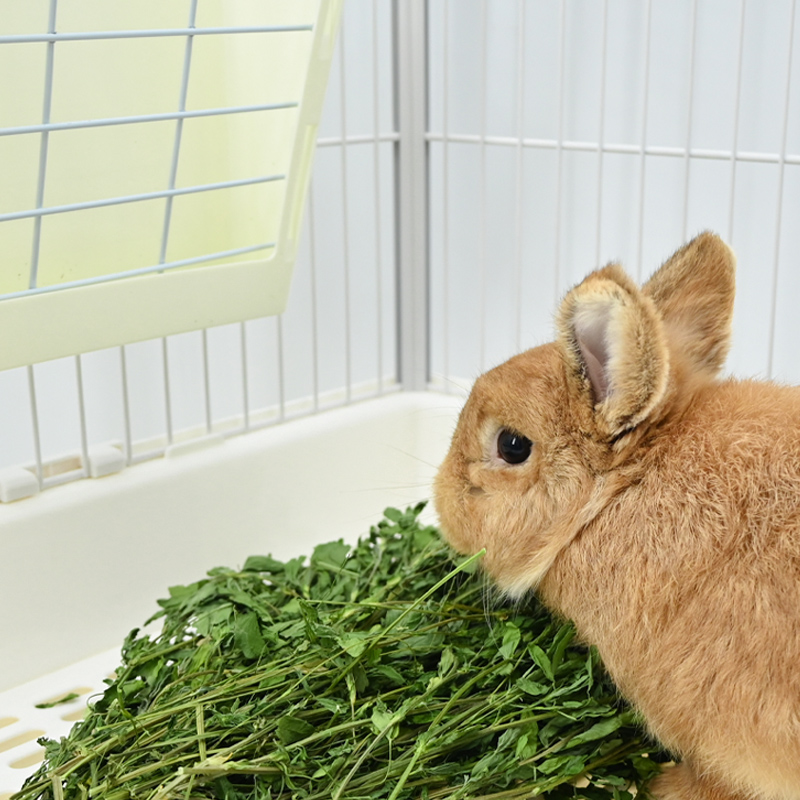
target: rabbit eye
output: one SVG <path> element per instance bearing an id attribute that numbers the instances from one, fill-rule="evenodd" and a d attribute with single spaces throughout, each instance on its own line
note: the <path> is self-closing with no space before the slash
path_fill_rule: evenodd
<path id="1" fill-rule="evenodd" d="M 508 429 L 502 429 L 498 435 L 497 444 L 497 451 L 499 458 L 510 464 L 518 464 L 522 463 L 528 459 L 532 450 L 532 442 L 527 438 L 515 432 Z"/>

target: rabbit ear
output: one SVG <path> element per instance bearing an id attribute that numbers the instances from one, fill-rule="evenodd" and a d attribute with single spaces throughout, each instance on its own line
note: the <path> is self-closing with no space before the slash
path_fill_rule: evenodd
<path id="1" fill-rule="evenodd" d="M 736 257 L 730 247 L 714 234 L 707 232 L 699 235 L 665 262 L 643 287 L 643 292 L 652 298 L 669 332 L 671 343 L 687 357 L 695 369 L 706 370 L 716 375 L 724 363 L 730 344 L 735 284 L 735 271 Z"/>
<path id="2" fill-rule="evenodd" d="M 594 410 L 594 420 L 602 436 L 613 437 L 639 424 L 659 405 L 666 391 L 669 369 L 669 356 L 661 321 L 652 301 L 642 293 L 618 265 L 612 264 L 592 274 L 566 295 L 559 312 L 558 323 L 559 337 L 568 365 L 568 377 L 574 391 L 588 399 Z"/>

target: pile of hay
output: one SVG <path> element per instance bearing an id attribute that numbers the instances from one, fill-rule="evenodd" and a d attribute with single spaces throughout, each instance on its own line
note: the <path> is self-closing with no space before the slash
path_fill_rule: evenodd
<path id="1" fill-rule="evenodd" d="M 403 513 L 394 509 L 353 549 L 340 541 L 317 546 L 310 558 L 281 563 L 269 557 L 250 557 L 241 570 L 217 568 L 195 584 L 170 588 L 170 598 L 160 601 L 163 632 L 155 638 L 133 631 L 123 645 L 120 670 L 84 720 L 62 741 L 45 741 L 47 759 L 14 800 L 77 798 L 98 800 L 220 798 L 224 800 L 354 800 L 358 798 L 522 798 L 546 792 L 548 797 L 627 798 L 658 769 L 652 747 L 604 675 L 595 652 L 572 644 L 574 631 L 537 606 L 486 609 L 482 581 L 472 575 L 474 560 L 455 567 L 435 528 L 419 524 L 422 504 Z"/>

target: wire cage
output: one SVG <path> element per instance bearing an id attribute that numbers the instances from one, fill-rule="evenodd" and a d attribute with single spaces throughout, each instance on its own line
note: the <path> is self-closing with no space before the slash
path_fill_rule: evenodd
<path id="1" fill-rule="evenodd" d="M 28 480 L 31 492 L 75 472 L 97 475 L 134 461 L 125 346 L 144 340 L 277 313 L 284 308 L 297 247 L 305 193 L 340 11 L 340 2 L 190 3 L 187 9 L 146 2 L 129 9 L 90 2 L 9 7 L 3 17 L 9 32 L 0 38 L 6 70 L 20 77 L 8 95 L 0 137 L 4 148 L 7 210 L 0 214 L 5 249 L 1 288 L 3 337 L 18 344 L 5 350 L 0 367 L 28 366 L 35 484 Z M 80 423 L 80 450 L 43 463 L 35 375 L 30 364 L 74 355 Z M 90 453 L 82 354 L 121 345 L 118 358 L 124 406 L 124 452 L 108 448 Z M 163 338 L 166 439 L 173 444 L 167 345 Z M 3 499 L 17 499 L 24 491 L 25 471 L 7 477 Z"/>
<path id="2" fill-rule="evenodd" d="M 800 91 L 796 0 L 759 4 L 749 0 L 600 0 L 593 4 L 539 0 L 346 0 L 318 137 L 313 177 L 287 311 L 0 371 L 0 492 L 24 471 L 42 492 L 35 498 L 0 505 L 0 528 L 10 559 L 2 571 L 3 639 L 28 654 L 0 688 L 46 673 L 113 645 L 146 613 L 138 604 L 96 610 L 73 580 L 62 604 L 98 635 L 62 636 L 65 619 L 41 623 L 60 650 L 25 642 L 25 631 L 45 616 L 49 595 L 24 610 L 14 599 L 25 573 L 17 566 L 44 549 L 100 568 L 113 558 L 138 562 L 134 541 L 168 554 L 173 564 L 150 574 L 149 597 L 218 560 L 241 559 L 244 549 L 303 548 L 300 528 L 353 533 L 394 497 L 424 497 L 464 390 L 482 370 L 551 336 L 553 310 L 562 292 L 599 264 L 618 259 L 640 280 L 700 229 L 714 229 L 731 243 L 739 259 L 730 373 L 797 382 L 800 284 Z M 37 757 L 36 734 L 61 730 L 78 706 L 32 719 L 19 710 L 29 697 L 6 692 L 0 705 L 0 752 L 8 752 L 0 797 Z M 78 673 L 60 673 L 61 688 L 89 687 L 89 677 L 114 667 L 108 652 Z M 4 215 L 37 206 L 35 185 L 32 204 L 0 190 Z M 286 536 L 260 545 L 265 517 L 286 524 Z M 0 97 L 0 128 L 18 124 L 1 119 L 21 101 L 3 93 Z M 213 533 L 225 524 L 240 530 L 236 550 Z M 108 544 L 95 528 L 113 517 L 118 535 Z M 11 136 L 0 137 L 0 161 L 15 158 Z M 333 528 L 321 509 L 335 502 L 342 528 Z M 201 12 L 212 0 L 192 0 L 180 13 Z M 0 66 L 9 41 L 18 31 L 0 31 Z M 324 468 L 313 469 L 299 452 L 318 456 Z M 36 683 L 37 700 L 60 690 Z M 233 465 L 222 479 L 210 464 Z M 121 474 L 100 481 L 82 480 L 116 470 Z M 185 459 L 172 458 L 200 446 L 208 448 Z M 41 116 L 42 93 L 29 101 Z M 46 136 L 42 121 L 29 137 Z M 375 467 L 378 449 L 387 469 Z"/>

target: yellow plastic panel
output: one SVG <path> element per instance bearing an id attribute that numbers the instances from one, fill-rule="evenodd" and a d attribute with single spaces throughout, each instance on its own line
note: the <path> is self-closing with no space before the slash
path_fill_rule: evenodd
<path id="1" fill-rule="evenodd" d="M 233 26 L 245 24 L 266 25 L 289 25 L 302 23 L 316 18 L 319 6 L 318 0 L 241 0 L 237 3 L 226 0 L 204 0 L 198 6 L 197 25 L 210 27 L 219 26 Z"/>
<path id="2" fill-rule="evenodd" d="M 257 112 L 226 117 L 209 117 L 186 120 L 183 127 L 181 154 L 176 183 L 179 187 L 220 182 L 229 179 L 234 180 L 285 173 L 291 156 L 297 118 L 297 108 L 284 110 Z M 212 147 L 218 156 L 212 160 L 206 156 Z"/>
<path id="3" fill-rule="evenodd" d="M 47 24 L 50 4 L 49 0 L 26 0 L 22 3 L 18 0 L 0 0 L 0 18 L 4 34 L 23 34 L 46 28 Z"/>
<path id="4" fill-rule="evenodd" d="M 31 248 L 34 226 L 33 220 L 24 219 L 4 223 L 2 227 L 2 239 L 0 243 L 2 250 L 2 264 L 0 264 L 0 293 L 9 293 L 22 291 L 28 288 L 30 270 Z M 2 316 L 2 309 L 0 309 L 0 319 Z"/>
<path id="5" fill-rule="evenodd" d="M 177 110 L 181 82 L 185 39 L 180 37 L 68 41 L 55 44 L 51 121 L 72 121 L 169 112 Z"/>
<path id="6" fill-rule="evenodd" d="M 58 0 L 58 31 L 68 32 L 85 31 L 140 30 L 184 27 L 187 24 L 190 2 L 133 2 L 111 3 L 106 0 Z"/>
<path id="7" fill-rule="evenodd" d="M 42 117 L 46 55 L 46 45 L 41 43 L 29 43 L 0 47 L 0 123 L 0 128 L 41 123 Z M 0 0 L 0 26 L 3 21 L 3 2 Z M 20 92 L 20 80 L 30 91 Z M 46 28 L 46 14 L 44 26 Z"/>
<path id="8" fill-rule="evenodd" d="M 277 220 L 267 218 L 264 212 L 280 207 L 284 193 L 283 181 L 259 185 L 245 186 L 222 190 L 213 194 L 207 193 L 194 194 L 176 198 L 172 213 L 172 230 L 166 261 L 173 262 L 199 256 L 205 253 L 215 253 L 268 242 L 276 242 L 278 235 Z M 251 253 L 245 260 L 254 260 Z M 198 226 L 198 220 L 202 220 L 206 223 Z"/>
<path id="9" fill-rule="evenodd" d="M 19 136 L 8 136 L 0 137 L 0 163 L 3 167 L 0 177 L 0 214 L 17 210 L 31 208 L 35 205 L 37 179 L 39 167 L 40 148 L 38 137 L 31 134 Z M 6 234 L 2 234 L 4 240 Z"/>
<path id="10" fill-rule="evenodd" d="M 174 133 L 174 122 L 150 122 L 140 124 L 73 130 L 57 131 L 50 134 L 47 161 L 47 177 L 44 200 L 44 206 L 55 206 L 158 191 L 164 189 L 169 174 Z M 128 236 L 136 235 L 133 229 Z M 91 228 L 85 233 L 90 236 Z"/>
<path id="11" fill-rule="evenodd" d="M 288 292 L 318 123 L 342 0 L 206 0 L 198 5 L 197 34 L 131 38 L 71 40 L 74 33 L 188 28 L 190 5 L 141 0 L 135 4 L 111 4 L 104 0 L 61 0 L 58 7 L 56 42 L 0 43 L 0 66 L 13 63 L 17 80 L 3 86 L 0 124 L 6 128 L 51 123 L 48 129 L 0 137 L 0 171 L 14 187 L 0 199 L 0 338 L 13 346 L 0 349 L 0 369 L 283 311 Z M 0 34 L 46 34 L 48 3 L 25 4 L 0 0 Z M 305 24 L 310 30 L 287 32 L 207 33 L 207 28 Z M 42 152 L 47 158 L 42 215 L 37 223 L 36 201 Z M 34 293 L 27 295 L 32 255 L 39 251 Z M 46 99 L 48 51 L 52 56 L 52 92 L 49 110 Z M 192 56 L 184 104 L 181 100 L 186 55 Z M 79 205 L 110 201 L 108 207 L 84 208 Z M 260 108 L 269 104 L 290 104 L 280 110 Z M 7 216 L 31 211 L 23 220 Z"/>
<path id="12" fill-rule="evenodd" d="M 279 313 L 283 310 L 291 279 L 292 264 L 274 259 L 182 271 L 174 271 L 3 301 L 0 317 L 0 340 L 14 345 L 0 348 L 0 358 L 7 369 L 37 361 L 43 352 L 49 359 L 97 349 L 97 342 L 104 342 L 103 347 L 234 322 L 238 320 Z"/>
<path id="13" fill-rule="evenodd" d="M 48 216 L 42 219 L 38 286 L 44 287 L 101 276 L 113 271 L 123 271 L 145 267 L 158 261 L 164 200 L 154 200 L 123 206 L 119 205 Z M 0 301 L 0 317 L 3 313 L 2 302 L 15 301 Z M 138 231 L 138 236 L 131 235 L 131 231 Z"/>
<path id="14" fill-rule="evenodd" d="M 214 105 L 240 106 L 263 103 L 277 103 L 301 99 L 306 69 L 313 40 L 308 32 L 287 32 L 282 34 L 269 33 L 223 34 L 216 36 L 197 36 L 193 44 L 191 77 L 187 102 L 189 109 L 205 108 Z"/>

